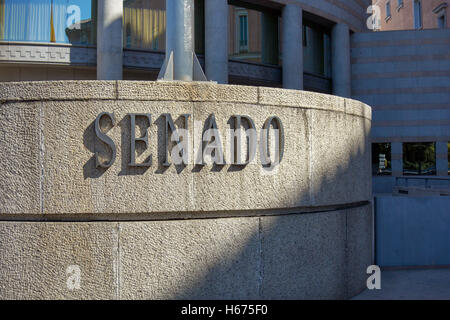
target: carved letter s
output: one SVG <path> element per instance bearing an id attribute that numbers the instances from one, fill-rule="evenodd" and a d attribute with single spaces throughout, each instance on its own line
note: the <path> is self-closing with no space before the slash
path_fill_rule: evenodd
<path id="1" fill-rule="evenodd" d="M 109 162 L 105 163 L 100 162 L 98 152 L 95 152 L 96 167 L 107 168 L 108 168 L 115 162 L 116 154 L 116 147 L 112 139 L 100 130 L 100 121 L 103 116 L 109 117 L 111 121 L 113 126 L 115 125 L 115 121 L 114 114 L 109 113 L 105 112 L 101 112 L 97 117 L 95 121 L 95 133 L 97 137 L 111 148 L 112 156 L 111 154 L 111 159 Z"/>

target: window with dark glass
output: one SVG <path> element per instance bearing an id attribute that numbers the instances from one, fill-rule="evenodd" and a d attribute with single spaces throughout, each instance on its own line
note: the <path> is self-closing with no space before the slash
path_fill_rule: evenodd
<path id="1" fill-rule="evenodd" d="M 260 12 L 258 7 L 251 6 L 253 8 L 242 7 L 233 5 L 229 5 L 229 55 L 230 59 L 248 62 L 268 64 L 275 65 L 279 65 L 279 17 L 276 13 L 267 11 L 262 8 Z"/>
<path id="2" fill-rule="evenodd" d="M 248 52 L 248 17 L 246 12 L 241 12 L 239 15 L 239 51 L 240 53 L 244 52 Z"/>
<path id="3" fill-rule="evenodd" d="M 97 0 L 0 0 L 0 40 L 7 41 L 22 41 L 85 44 L 96 44 L 96 30 Z"/>
<path id="4" fill-rule="evenodd" d="M 303 47 L 306 47 L 307 45 L 307 30 L 305 25 L 303 25 L 302 28 L 302 33 Z"/>
<path id="5" fill-rule="evenodd" d="M 419 0 L 414 0 L 414 25 L 415 29 L 418 29 L 422 28 L 422 10 L 421 1 Z"/>
<path id="6" fill-rule="evenodd" d="M 391 18 L 391 5 L 389 0 L 386 4 L 386 18 L 387 20 L 390 16 Z"/>
<path id="7" fill-rule="evenodd" d="M 195 52 L 198 54 L 204 54 L 205 50 L 205 12 L 204 1 L 206 0 L 194 0 L 195 16 Z"/>
<path id="8" fill-rule="evenodd" d="M 446 28 L 446 18 L 445 13 L 444 13 L 439 16 L 438 17 L 438 24 L 437 22 L 438 28 L 442 29 Z"/>
<path id="9" fill-rule="evenodd" d="M 126 48 L 132 48 L 164 51 L 165 48 L 165 32 L 166 20 L 165 1 L 159 0 L 124 0 L 123 4 L 124 46 Z"/>
<path id="10" fill-rule="evenodd" d="M 123 43 L 125 48 L 134 49 L 143 49 L 155 51 L 165 51 L 166 19 L 166 0 L 124 0 L 123 3 L 124 10 L 123 15 Z M 194 4 L 195 26 L 195 49 L 196 53 L 204 53 L 204 0 L 195 0 Z"/>
<path id="11" fill-rule="evenodd" d="M 448 142 L 448 175 L 450 175 L 450 142 Z"/>
<path id="12" fill-rule="evenodd" d="M 420 143 L 403 143 L 403 175 L 436 175 L 436 151 L 434 142 L 422 142 Z"/>
<path id="13" fill-rule="evenodd" d="M 372 175 L 392 175 L 391 160 L 391 143 L 385 142 L 387 143 L 372 143 Z"/>
<path id="14" fill-rule="evenodd" d="M 304 72 L 324 77 L 330 77 L 331 75 L 330 36 L 328 30 L 305 20 L 303 30 L 303 52 Z"/>

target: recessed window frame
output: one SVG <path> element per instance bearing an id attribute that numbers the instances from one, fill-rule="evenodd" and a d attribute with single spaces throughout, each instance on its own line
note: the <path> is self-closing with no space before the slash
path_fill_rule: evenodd
<path id="1" fill-rule="evenodd" d="M 403 164 L 403 175 L 422 176 L 435 176 L 437 172 L 436 141 L 430 141 L 426 142 L 402 142 Z M 417 171 L 406 164 L 411 163 L 414 167 L 418 163 L 419 165 Z M 422 169 L 422 164 L 431 163 L 431 166 L 427 167 L 425 165 Z M 434 154 L 430 154 L 430 150 L 434 150 Z M 410 152 L 408 153 L 407 149 L 410 149 Z"/>
<path id="2" fill-rule="evenodd" d="M 388 142 L 372 142 L 371 146 L 372 154 L 372 176 L 392 176 L 392 143 L 387 141 Z M 385 153 L 381 153 L 375 154 L 375 150 L 386 149 Z M 383 159 L 380 155 L 384 155 L 384 162 Z M 383 160 L 383 165 L 382 163 Z"/>
<path id="3" fill-rule="evenodd" d="M 443 14 L 442 14 L 437 18 L 438 20 L 437 25 L 438 29 L 445 29 L 446 27 L 446 16 L 444 12 Z"/>
<path id="4" fill-rule="evenodd" d="M 385 20 L 386 22 L 391 19 L 392 15 L 391 17 L 391 5 L 390 1 L 387 1 L 385 6 L 386 14 Z"/>
<path id="5" fill-rule="evenodd" d="M 303 36 L 303 50 L 312 45 L 313 39 L 309 38 L 308 34 L 307 27 L 319 32 L 323 33 L 324 38 L 323 67 L 323 73 L 318 73 L 307 71 L 305 65 L 306 61 L 304 56 L 304 73 L 310 74 L 316 76 L 323 77 L 331 80 L 331 73 L 330 75 L 331 65 L 331 46 L 330 42 L 331 36 L 331 30 L 315 22 L 308 19 L 304 19 L 302 28 Z M 325 40 L 326 36 L 329 39 Z M 328 43 L 325 42 L 328 41 Z"/>
<path id="6" fill-rule="evenodd" d="M 246 9 L 244 8 L 236 8 L 236 40 L 236 53 L 245 53 L 249 51 L 249 44 L 248 42 L 249 38 L 248 17 L 248 13 Z M 242 34 L 241 26 L 242 28 L 241 21 L 241 17 L 246 19 L 246 30 L 244 31 L 246 39 L 246 44 L 241 44 L 242 40 L 241 37 L 243 33 Z"/>
<path id="7" fill-rule="evenodd" d="M 413 13 L 414 29 L 418 30 L 423 28 L 423 19 L 422 8 L 422 4 L 421 0 L 413 0 Z"/>
<path id="8" fill-rule="evenodd" d="M 443 2 L 432 11 L 436 14 L 437 22 L 437 28 L 445 29 L 447 25 L 447 14 L 446 16 L 447 3 Z M 442 22 L 442 26 L 440 26 L 441 20 Z"/>

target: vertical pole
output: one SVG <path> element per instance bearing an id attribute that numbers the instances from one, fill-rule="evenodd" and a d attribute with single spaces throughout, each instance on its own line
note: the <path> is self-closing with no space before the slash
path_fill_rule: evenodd
<path id="1" fill-rule="evenodd" d="M 97 42 L 97 80 L 122 80 L 123 53 L 123 0 L 98 0 Z"/>
<path id="2" fill-rule="evenodd" d="M 303 90 L 303 54 L 302 31 L 303 26 L 302 21 L 302 8 L 293 4 L 287 4 L 282 10 L 282 69 L 283 67 L 282 75 L 283 87 L 289 89 L 294 89 Z"/>
<path id="3" fill-rule="evenodd" d="M 173 57 L 174 71 L 173 80 L 188 81 L 193 81 L 193 64 L 194 42 L 194 0 L 167 0 L 166 3 L 167 24 L 166 31 L 166 56 L 173 52 Z"/>

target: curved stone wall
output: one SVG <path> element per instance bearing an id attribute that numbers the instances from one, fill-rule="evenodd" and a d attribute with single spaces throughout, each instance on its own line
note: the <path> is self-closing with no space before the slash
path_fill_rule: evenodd
<path id="1" fill-rule="evenodd" d="M 356 294 L 365 287 L 365 270 L 371 263 L 372 244 L 371 189 L 369 138 L 371 111 L 367 105 L 354 100 L 303 91 L 223 85 L 208 83 L 103 81 L 40 82 L 0 83 L 0 191 L 0 298 L 345 298 Z M 283 126 L 282 159 L 272 171 L 263 166 L 259 147 L 254 161 L 245 166 L 230 164 L 229 129 L 237 115 L 251 118 L 258 133 L 258 142 L 262 145 L 259 130 L 274 116 Z M 164 166 L 166 115 L 171 114 L 176 129 L 184 128 L 186 119 L 191 147 L 187 153 L 196 160 L 203 132 L 210 127 L 213 119 L 220 134 L 226 164 L 194 164 Z M 136 164 L 151 160 L 152 166 L 130 166 L 133 136 L 131 123 L 136 117 L 135 138 L 148 136 L 148 144 L 136 140 Z M 79 288 L 68 288 L 74 270 L 79 270 L 82 280 Z M 112 149 L 108 144 L 115 146 L 115 161 L 106 169 L 96 165 L 96 152 L 101 163 L 112 163 Z M 111 115 L 100 118 L 96 134 L 96 117 L 105 112 Z M 280 125 L 273 125 L 269 131 L 273 134 Z M 101 139 L 99 133 L 107 134 L 110 140 Z"/>

